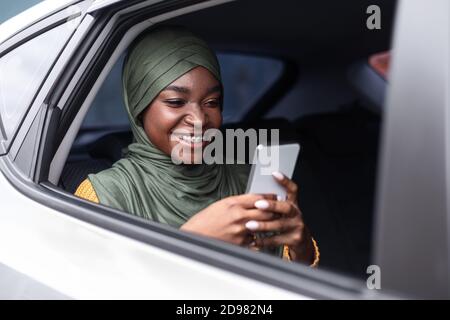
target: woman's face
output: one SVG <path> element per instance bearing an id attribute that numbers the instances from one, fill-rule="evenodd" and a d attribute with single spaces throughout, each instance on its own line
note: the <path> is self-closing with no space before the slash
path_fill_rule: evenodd
<path id="1" fill-rule="evenodd" d="M 196 127 L 196 135 L 202 135 L 207 130 L 213 128 L 217 129 L 221 126 L 222 120 L 221 107 L 222 95 L 220 83 L 216 79 L 205 67 L 196 67 L 173 82 L 162 91 L 159 94 L 146 109 L 142 114 L 142 120 L 145 132 L 150 140 L 156 147 L 167 155 L 171 155 L 173 148 L 179 144 L 184 144 L 180 147 L 191 149 L 191 153 L 181 153 L 181 160 L 185 163 L 192 163 L 193 159 L 194 149 L 202 148 L 209 142 L 201 140 L 201 137 L 194 137 L 194 124 Z"/>

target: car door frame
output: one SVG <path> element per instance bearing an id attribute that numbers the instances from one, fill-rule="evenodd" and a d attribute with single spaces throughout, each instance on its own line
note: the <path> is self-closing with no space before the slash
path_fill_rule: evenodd
<path id="1" fill-rule="evenodd" d="M 450 178 L 449 166 L 450 162 L 449 74 L 450 4 L 445 0 L 436 0 L 432 4 L 419 0 L 401 0 L 398 8 L 387 98 L 387 105 L 384 109 L 384 118 L 378 176 L 375 248 L 374 262 L 379 266 L 385 287 L 406 293 L 412 297 L 446 299 L 450 298 L 450 198 L 448 194 Z"/>

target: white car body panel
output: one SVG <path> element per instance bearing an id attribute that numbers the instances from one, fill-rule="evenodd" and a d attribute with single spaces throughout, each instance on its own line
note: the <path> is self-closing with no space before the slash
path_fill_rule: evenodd
<path id="1" fill-rule="evenodd" d="M 0 201 L 2 205 L 0 216 L 0 260 L 9 267 L 59 292 L 68 298 L 83 299 L 263 299 L 307 299 L 307 297 L 284 290 L 165 251 L 75 219 L 38 203 L 21 194 L 0 174 Z M 0 288 L 0 296 L 4 297 L 7 292 L 13 292 L 15 288 Z M 8 276 L 0 272 L 0 278 Z"/>

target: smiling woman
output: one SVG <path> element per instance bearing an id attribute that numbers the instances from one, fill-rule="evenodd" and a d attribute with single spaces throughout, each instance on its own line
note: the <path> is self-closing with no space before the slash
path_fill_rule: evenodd
<path id="1" fill-rule="evenodd" d="M 215 55 L 205 42 L 186 30 L 174 27 L 165 27 L 152 30 L 138 38 L 130 50 L 126 59 L 123 73 L 124 99 L 135 142 L 129 145 L 126 157 L 115 163 L 112 168 L 88 176 L 76 191 L 76 195 L 154 221 L 168 224 L 183 230 L 222 240 L 234 244 L 268 252 L 307 263 L 317 265 L 319 255 L 315 244 L 303 222 L 297 203 L 297 185 L 279 173 L 273 175 L 288 192 L 287 201 L 279 201 L 272 195 L 243 194 L 250 169 L 247 165 L 191 164 L 191 155 L 181 155 L 182 164 L 175 164 L 171 157 L 172 150 L 181 143 L 192 149 L 201 148 L 208 142 L 193 136 L 194 125 L 199 124 L 203 132 L 209 129 L 218 129 L 222 123 L 222 87 L 219 64 Z M 262 239 L 254 237 L 256 232 L 277 231 L 274 236 Z"/>

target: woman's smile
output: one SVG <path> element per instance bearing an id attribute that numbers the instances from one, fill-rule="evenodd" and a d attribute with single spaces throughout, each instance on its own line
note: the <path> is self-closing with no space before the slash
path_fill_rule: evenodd
<path id="1" fill-rule="evenodd" d="M 191 148 L 192 149 L 201 148 L 199 147 L 204 148 L 206 145 L 210 143 L 203 134 L 199 135 L 180 133 L 173 133 L 172 132 L 171 137 L 175 138 L 178 142 Z"/>

